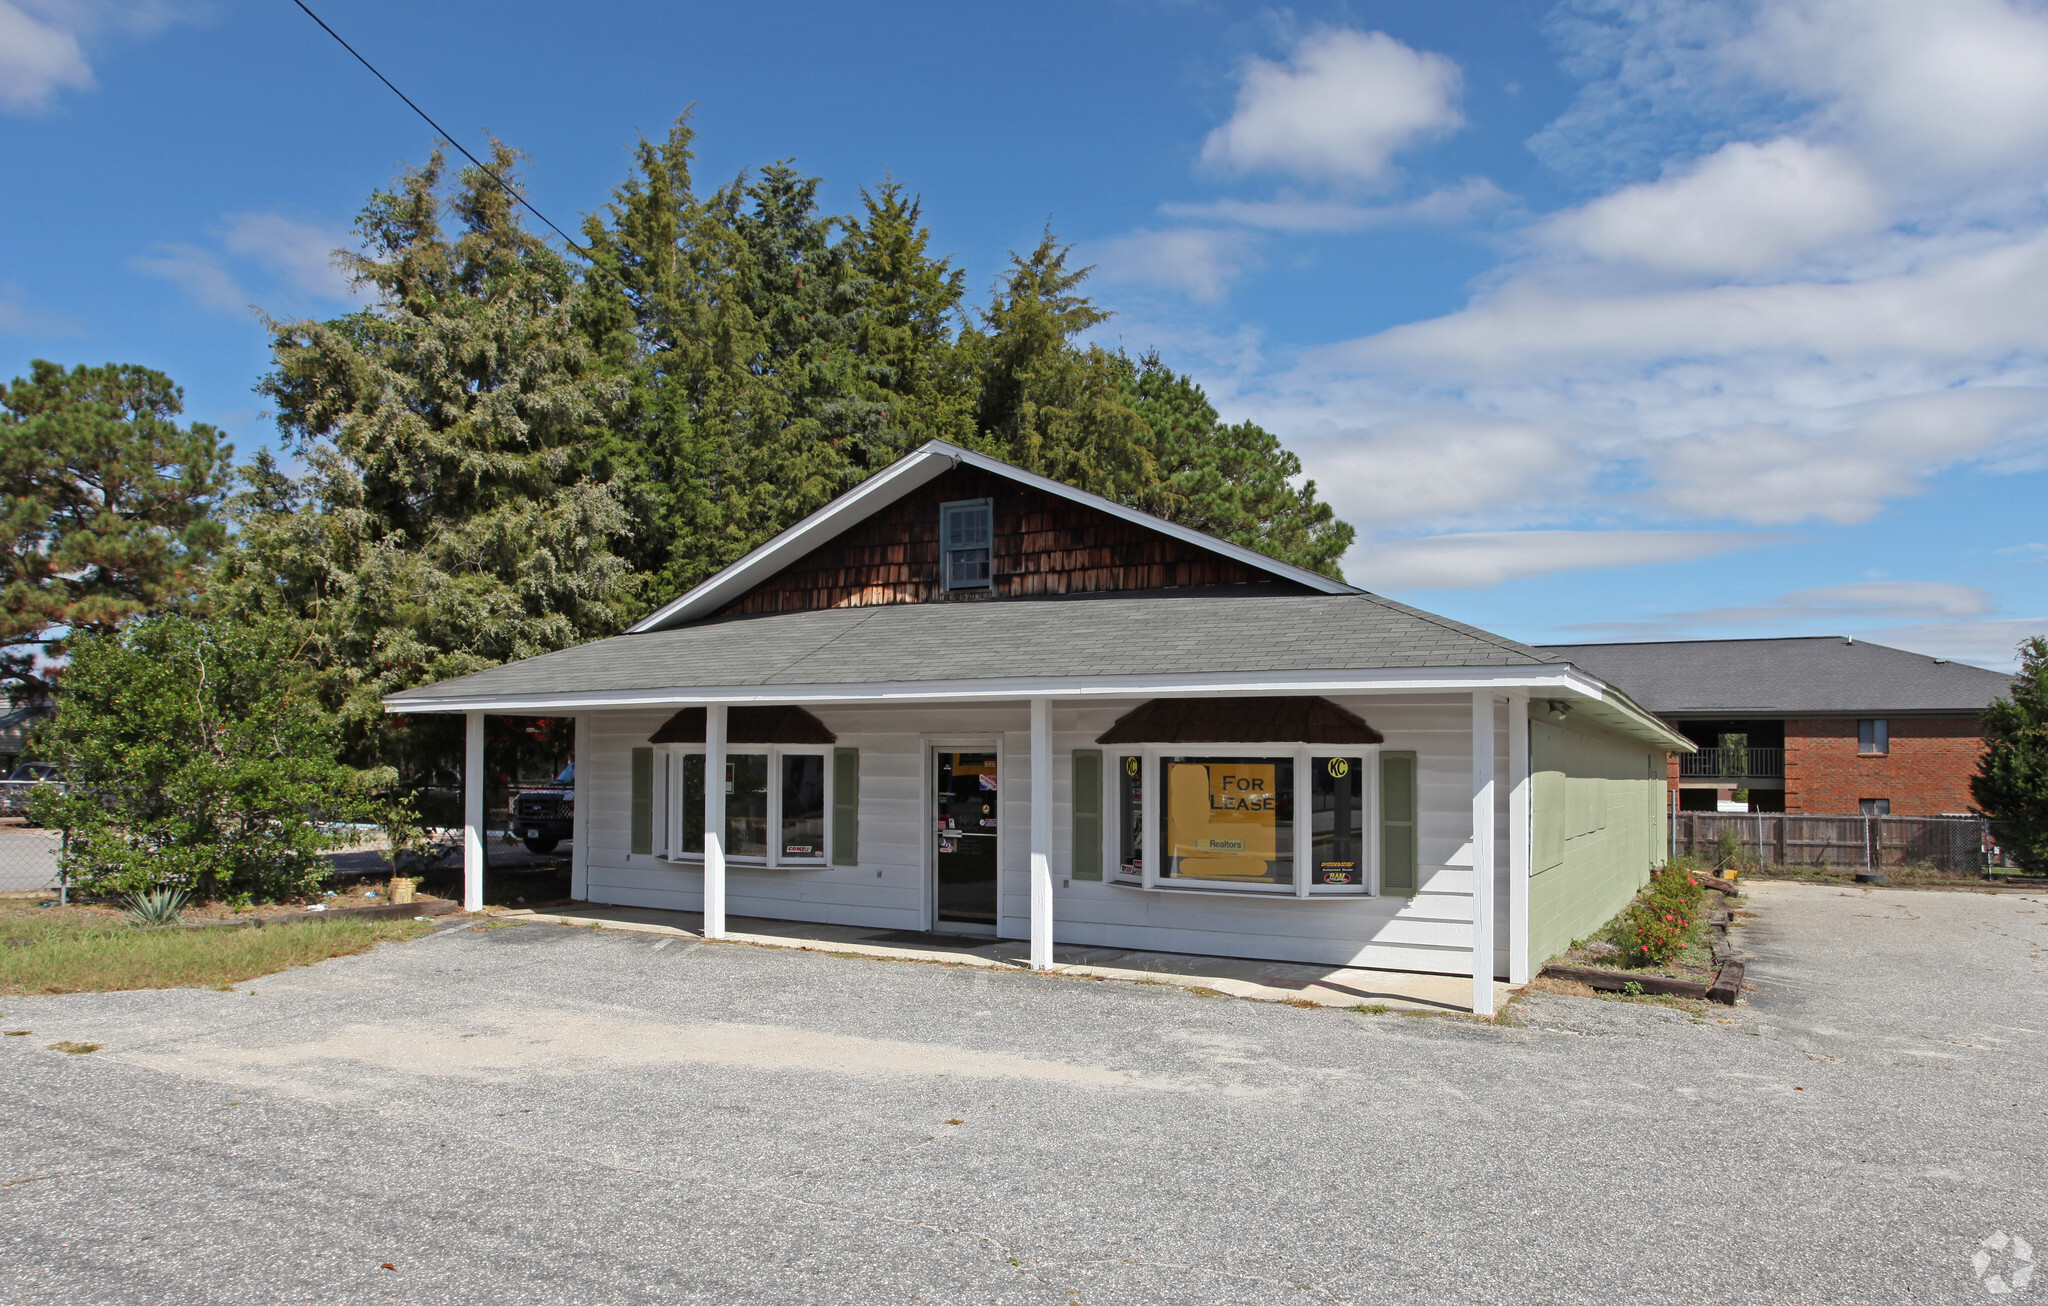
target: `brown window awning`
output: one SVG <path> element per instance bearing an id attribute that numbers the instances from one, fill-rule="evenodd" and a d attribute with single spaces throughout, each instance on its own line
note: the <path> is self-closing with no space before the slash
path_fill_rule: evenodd
<path id="1" fill-rule="evenodd" d="M 736 706 L 728 710 L 727 738 L 729 742 L 753 744 L 833 744 L 837 737 L 807 710 L 793 706 Z M 680 709 L 649 738 L 648 743 L 704 743 L 706 736 L 706 709 L 700 706 Z"/>
<path id="2" fill-rule="evenodd" d="M 1383 743 L 1383 736 L 1360 717 L 1318 696 L 1226 699 L 1152 699 L 1127 714 L 1095 741 L 1099 744 L 1281 742 L 1347 745 Z"/>

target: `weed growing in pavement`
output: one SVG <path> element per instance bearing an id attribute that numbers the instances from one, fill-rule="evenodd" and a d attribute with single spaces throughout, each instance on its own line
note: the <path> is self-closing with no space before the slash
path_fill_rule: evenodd
<path id="1" fill-rule="evenodd" d="M 1388 1004 L 1374 1003 L 1354 1005 L 1349 1009 L 1360 1014 L 1373 1015 L 1385 1015 L 1392 1013 L 1392 1008 Z"/>
<path id="2" fill-rule="evenodd" d="M 66 1040 L 49 1045 L 50 1050 L 58 1051 L 73 1055 L 82 1055 L 91 1053 L 98 1050 L 100 1045 L 96 1044 L 71 1041 Z"/>

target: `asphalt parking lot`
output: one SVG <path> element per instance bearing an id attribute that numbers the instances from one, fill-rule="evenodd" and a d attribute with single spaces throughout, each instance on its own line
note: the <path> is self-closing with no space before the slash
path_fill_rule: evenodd
<path id="1" fill-rule="evenodd" d="M 1262 1004 L 1148 986 L 870 960 L 541 925 L 450 932 L 218 992 L 162 991 L 1 1001 L 0 1072 L 7 1152 L 0 1160 L 0 1302 L 481 1302 L 1209 1303 L 1326 1302 L 1956 1302 L 2048 1296 L 2021 1247 L 2048 1262 L 2048 898 L 1765 886 L 1739 942 L 1755 958 L 1751 1003 L 1710 1013 L 1543 994 L 1516 1004 L 1517 1026 Z M 88 1056 L 48 1050 L 60 1039 L 101 1044 Z"/>

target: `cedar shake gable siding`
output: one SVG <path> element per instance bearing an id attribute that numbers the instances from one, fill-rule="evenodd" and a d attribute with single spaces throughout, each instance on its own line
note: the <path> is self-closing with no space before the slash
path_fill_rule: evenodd
<path id="1" fill-rule="evenodd" d="M 1311 593 L 1304 587 L 1101 511 L 972 467 L 962 466 L 945 473 L 799 559 L 718 611 L 719 617 L 894 604 L 1024 598 L 1090 593 L 1243 585 L 1248 593 L 1279 595 Z M 941 580 L 940 511 L 942 504 L 988 498 L 993 503 L 992 590 L 944 591 Z"/>

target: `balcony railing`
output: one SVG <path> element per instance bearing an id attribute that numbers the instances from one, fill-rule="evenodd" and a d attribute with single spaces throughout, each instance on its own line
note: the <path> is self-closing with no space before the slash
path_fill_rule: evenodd
<path id="1" fill-rule="evenodd" d="M 1763 747 L 1728 747 L 1724 748 L 1702 748 L 1696 754 L 1680 757 L 1680 776 L 1688 778 L 1716 778 L 1737 779 L 1760 778 L 1782 778 L 1784 773 L 1783 749 Z"/>

